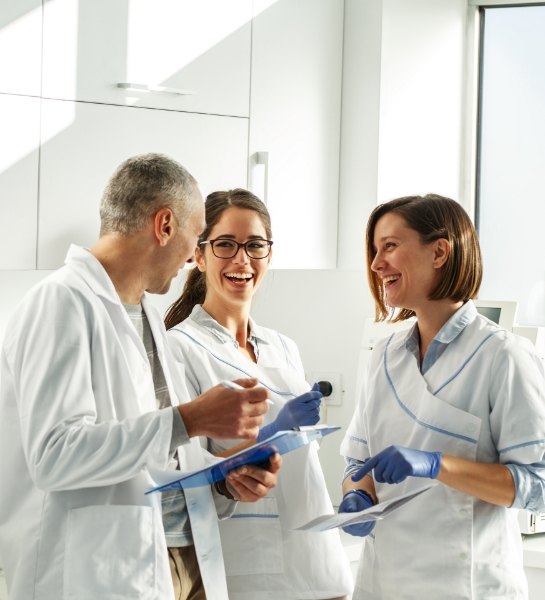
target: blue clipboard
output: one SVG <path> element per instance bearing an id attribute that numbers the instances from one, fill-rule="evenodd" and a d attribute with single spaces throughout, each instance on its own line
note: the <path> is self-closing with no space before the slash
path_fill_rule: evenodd
<path id="1" fill-rule="evenodd" d="M 210 485 L 225 478 L 228 472 L 240 466 L 248 464 L 259 464 L 267 461 L 270 456 L 275 453 L 284 454 L 293 451 L 340 429 L 338 426 L 318 426 L 314 427 L 303 427 L 292 430 L 280 431 L 269 438 L 201 470 L 180 476 L 166 483 L 149 489 L 145 494 Z"/>

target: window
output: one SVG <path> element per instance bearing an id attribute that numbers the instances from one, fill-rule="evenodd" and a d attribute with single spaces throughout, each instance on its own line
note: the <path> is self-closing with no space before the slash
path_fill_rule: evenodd
<path id="1" fill-rule="evenodd" d="M 482 8 L 481 64 L 476 205 L 476 222 L 483 251 L 484 276 L 480 297 L 517 301 L 519 305 L 518 320 L 520 324 L 545 325 L 545 34 L 545 5 Z"/>

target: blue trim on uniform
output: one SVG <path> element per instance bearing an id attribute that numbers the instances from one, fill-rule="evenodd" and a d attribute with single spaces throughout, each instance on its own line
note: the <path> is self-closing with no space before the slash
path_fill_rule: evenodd
<path id="1" fill-rule="evenodd" d="M 264 514 L 244 513 L 242 514 L 238 513 L 240 514 L 235 514 L 230 517 L 232 519 L 255 518 L 273 519 L 277 519 L 279 518 L 279 514 L 272 514 L 268 515 Z"/>
<path id="2" fill-rule="evenodd" d="M 478 440 L 439 428 L 424 422 L 417 418 L 401 400 L 398 395 L 396 389 L 388 371 L 387 360 L 387 354 L 388 348 L 395 334 L 392 334 L 388 340 L 384 353 L 384 369 L 387 380 L 399 405 L 405 413 L 417 423 L 424 427 L 445 435 L 464 440 L 472 443 L 477 444 Z"/>
<path id="3" fill-rule="evenodd" d="M 247 377 L 255 378 L 252 374 L 248 373 L 241 368 L 235 365 L 220 357 L 214 353 L 201 342 L 195 338 L 185 331 L 179 329 L 175 330 L 183 334 L 207 352 L 213 357 L 220 362 L 238 371 Z M 276 394 L 282 396 L 286 396 L 294 398 L 298 395 L 291 392 L 285 392 L 276 390 L 272 388 L 258 378 L 259 383 L 264 387 Z"/>
<path id="4" fill-rule="evenodd" d="M 468 357 L 465 361 L 460 367 L 457 371 L 432 393 L 435 395 L 447 385 L 457 377 L 469 362 L 480 349 L 490 338 L 498 333 L 503 330 L 498 330 L 489 334 L 477 347 Z"/>
<path id="5" fill-rule="evenodd" d="M 358 438 L 357 436 L 351 435 L 350 434 L 349 439 L 352 441 L 366 445 L 368 445 L 368 441 L 362 438 Z"/>
<path id="6" fill-rule="evenodd" d="M 545 444 L 545 438 L 532 441 L 531 441 L 518 444 L 498 450 L 498 453 L 502 453 L 507 452 L 511 450 L 534 445 Z"/>

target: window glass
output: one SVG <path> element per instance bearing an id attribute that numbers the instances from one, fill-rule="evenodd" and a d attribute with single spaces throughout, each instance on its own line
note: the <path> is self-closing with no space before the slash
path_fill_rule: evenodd
<path id="1" fill-rule="evenodd" d="M 482 47 L 480 142 L 476 215 L 484 261 L 484 277 L 480 297 L 519 301 L 518 324 L 545 325 L 545 34 L 545 6 L 527 6 L 523 7 L 503 7 L 484 9 L 484 33 Z"/>

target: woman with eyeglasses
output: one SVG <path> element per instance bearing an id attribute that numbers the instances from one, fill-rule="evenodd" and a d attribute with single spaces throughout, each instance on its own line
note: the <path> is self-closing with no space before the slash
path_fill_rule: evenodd
<path id="1" fill-rule="evenodd" d="M 257 440 L 265 439 L 279 430 L 314 424 L 319 420 L 320 392 L 311 390 L 306 381 L 298 349 L 292 340 L 273 330 L 257 325 L 250 316 L 252 300 L 269 267 L 273 242 L 269 212 L 263 203 L 249 191 L 236 189 L 210 194 L 206 201 L 206 228 L 200 238 L 195 255 L 196 267 L 189 274 L 181 297 L 170 307 L 165 320 L 171 346 L 183 369 L 190 395 L 195 396 L 222 381 L 253 377 L 268 389 L 272 404 Z M 285 456 L 276 489 L 265 498 L 253 504 L 239 502 L 232 517 L 220 523 L 220 527 L 230 600 L 340 599 L 351 593 L 353 584 L 349 565 L 337 530 L 318 534 L 290 530 L 316 517 L 333 510 L 318 457 L 318 444 L 313 443 Z M 238 445 L 241 440 L 210 440 L 206 441 L 212 453 L 219 455 Z"/>

